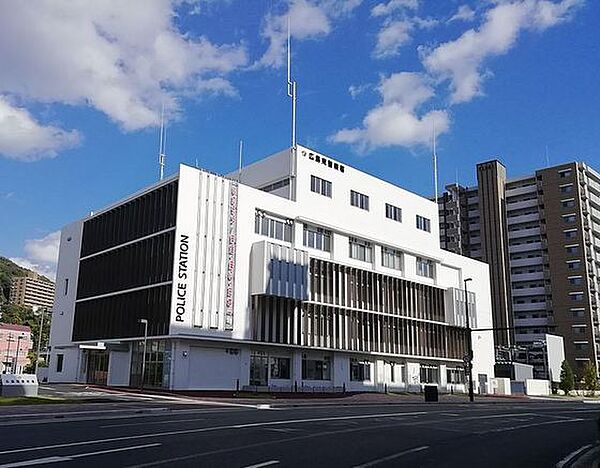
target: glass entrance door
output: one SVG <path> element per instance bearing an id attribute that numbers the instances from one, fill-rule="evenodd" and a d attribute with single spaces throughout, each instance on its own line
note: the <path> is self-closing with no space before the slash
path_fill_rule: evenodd
<path id="1" fill-rule="evenodd" d="M 266 353 L 256 352 L 251 353 L 250 366 L 250 385 L 257 386 L 268 386 L 268 357 Z"/>
<path id="2" fill-rule="evenodd" d="M 107 385 L 109 355 L 106 350 L 90 350 L 88 353 L 86 382 L 89 384 L 102 385 Z"/>

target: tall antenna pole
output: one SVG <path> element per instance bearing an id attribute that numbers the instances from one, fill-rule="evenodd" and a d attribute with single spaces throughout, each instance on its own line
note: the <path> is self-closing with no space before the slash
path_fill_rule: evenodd
<path id="1" fill-rule="evenodd" d="M 288 95 L 292 101 L 292 117 L 291 138 L 292 148 L 296 150 L 296 120 L 297 98 L 297 82 L 292 78 L 291 65 L 291 31 L 290 18 L 288 14 L 287 23 L 287 79 Z"/>
<path id="2" fill-rule="evenodd" d="M 166 131 L 164 123 L 164 103 L 162 104 L 161 115 L 160 135 L 159 142 L 159 180 L 163 180 L 164 176 L 165 159 L 166 137 Z"/>
<path id="3" fill-rule="evenodd" d="M 242 182 L 241 181 L 242 167 L 243 145 L 243 141 L 244 140 L 240 139 L 239 144 L 239 155 L 238 174 L 238 183 Z"/>
<path id="4" fill-rule="evenodd" d="M 432 142 L 432 147 L 433 167 L 434 191 L 436 204 L 438 201 L 438 169 L 436 147 L 436 137 L 435 118 L 433 121 Z"/>
<path id="5" fill-rule="evenodd" d="M 548 145 L 545 145 L 545 151 L 546 167 L 550 167 L 550 161 L 548 151 Z"/>

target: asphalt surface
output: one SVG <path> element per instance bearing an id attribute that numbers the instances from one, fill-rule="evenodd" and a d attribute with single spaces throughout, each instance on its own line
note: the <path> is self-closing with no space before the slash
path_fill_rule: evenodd
<path id="1" fill-rule="evenodd" d="M 0 408 L 0 468 L 28 466 L 147 467 L 151 466 L 230 467 L 396 467 L 400 466 L 471 467 L 568 467 L 575 458 L 568 458 L 582 447 L 594 446 L 597 440 L 600 405 L 580 402 L 528 401 L 507 401 L 467 403 L 415 403 L 411 402 L 343 404 L 337 402 L 288 406 L 282 401 L 275 407 L 267 407 L 258 402 L 240 404 L 229 402 L 148 399 L 67 405 Z"/>

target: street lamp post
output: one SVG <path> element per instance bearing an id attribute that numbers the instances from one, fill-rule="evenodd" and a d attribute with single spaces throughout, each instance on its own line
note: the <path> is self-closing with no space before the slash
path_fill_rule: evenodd
<path id="1" fill-rule="evenodd" d="M 468 388 L 469 398 L 470 402 L 474 402 L 473 378 L 472 369 L 473 354 L 472 341 L 472 334 L 470 325 L 469 310 L 468 296 L 467 283 L 473 279 L 471 278 L 465 278 L 464 281 L 464 292 L 465 306 L 466 324 L 468 340 L 468 354 L 466 359 L 466 363 L 468 368 Z"/>
<path id="2" fill-rule="evenodd" d="M 37 348 L 36 355 L 35 370 L 35 374 L 37 377 L 38 372 L 40 355 L 41 348 L 41 344 L 43 331 L 45 308 L 41 308 L 40 325 L 40 331 L 39 329 Z"/>
<path id="3" fill-rule="evenodd" d="M 144 335 L 143 346 L 142 367 L 142 371 L 140 388 L 143 392 L 145 378 L 146 364 L 147 337 L 148 337 L 148 319 L 139 319 L 138 322 L 144 325 Z"/>

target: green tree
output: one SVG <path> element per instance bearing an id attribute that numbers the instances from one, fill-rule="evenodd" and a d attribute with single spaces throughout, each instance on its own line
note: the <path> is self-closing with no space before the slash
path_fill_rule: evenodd
<path id="1" fill-rule="evenodd" d="M 567 396 L 574 387 L 574 375 L 572 370 L 568 362 L 564 360 L 561 366 L 560 383 L 560 389 L 564 391 Z"/>
<path id="2" fill-rule="evenodd" d="M 584 388 L 589 391 L 592 396 L 596 390 L 598 390 L 599 385 L 599 381 L 596 368 L 594 364 L 588 363 L 585 368 L 583 374 L 583 378 Z"/>

